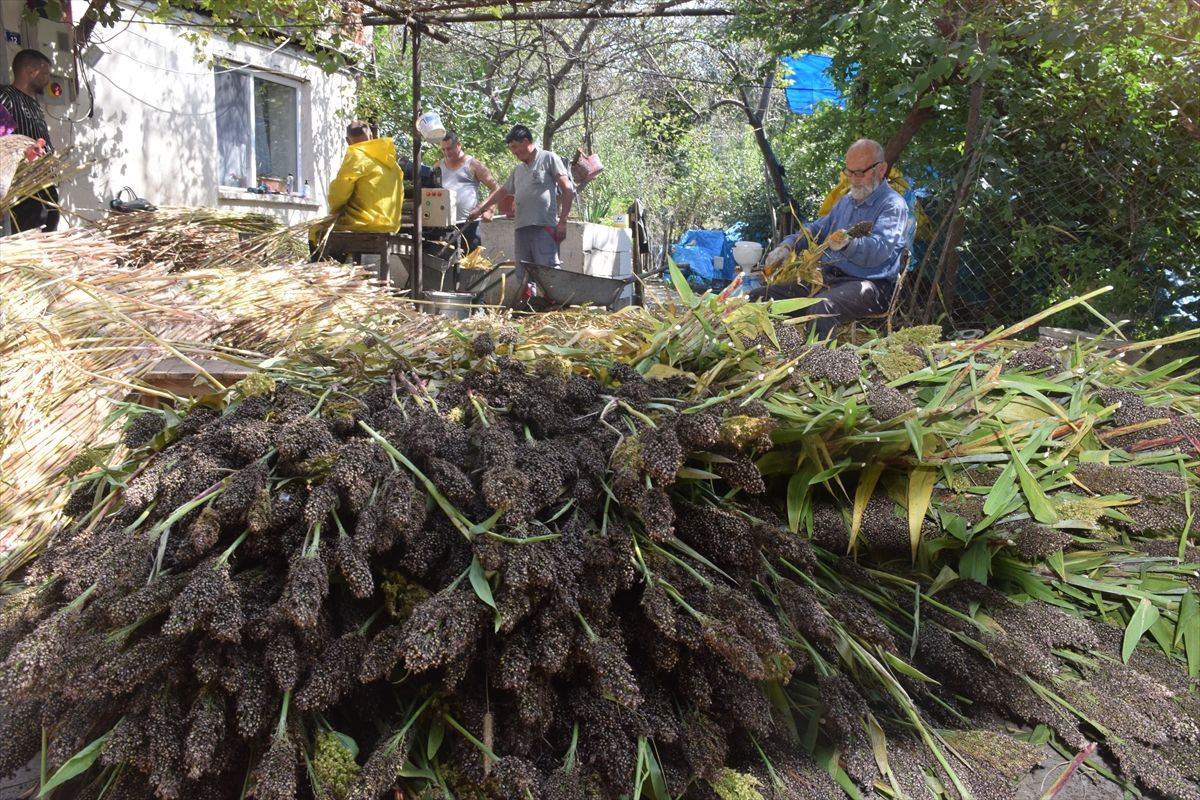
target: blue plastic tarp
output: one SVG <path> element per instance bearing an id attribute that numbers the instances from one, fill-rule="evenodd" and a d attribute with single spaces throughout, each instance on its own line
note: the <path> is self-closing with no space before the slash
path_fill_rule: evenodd
<path id="1" fill-rule="evenodd" d="M 685 232 L 672 249 L 672 258 L 678 264 L 688 264 L 689 275 L 705 285 L 717 282 L 726 282 L 732 279 L 735 269 L 732 254 L 732 242 L 723 230 L 691 229 Z M 719 271 L 714 265 L 713 256 L 720 256 L 724 258 L 723 266 Z"/>
<path id="2" fill-rule="evenodd" d="M 832 62 L 832 57 L 815 54 L 807 54 L 799 56 L 787 57 L 783 59 L 787 84 L 785 90 L 789 110 L 798 114 L 812 114 L 820 104 L 827 103 L 844 107 L 845 102 L 836 89 L 829 74 L 829 69 Z"/>

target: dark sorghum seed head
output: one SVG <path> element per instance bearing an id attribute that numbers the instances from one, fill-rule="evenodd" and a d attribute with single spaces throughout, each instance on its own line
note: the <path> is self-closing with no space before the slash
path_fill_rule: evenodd
<path id="1" fill-rule="evenodd" d="M 673 641 L 677 639 L 678 612 L 675 601 L 671 597 L 662 587 L 655 583 L 644 590 L 640 602 L 643 614 L 657 632 L 665 638 Z"/>
<path id="2" fill-rule="evenodd" d="M 183 779 L 182 758 L 184 740 L 184 715 L 178 699 L 171 690 L 159 690 L 150 706 L 147 722 L 147 739 L 151 760 L 150 782 L 159 796 L 165 798 L 181 797 L 180 790 Z"/>
<path id="3" fill-rule="evenodd" d="M 374 581 L 367 556 L 358 547 L 355 540 L 346 534 L 338 537 L 335 554 L 335 558 L 340 572 L 352 594 L 357 598 L 364 599 L 371 596 L 374 592 Z"/>
<path id="4" fill-rule="evenodd" d="M 229 429 L 230 450 L 235 460 L 239 463 L 247 464 L 255 461 L 267 454 L 270 449 L 274 434 L 272 424 L 262 420 L 252 419 L 235 421 Z"/>
<path id="5" fill-rule="evenodd" d="M 51 772 L 55 771 L 87 744 L 95 738 L 94 728 L 108 709 L 108 703 L 90 699 L 84 699 L 70 705 L 62 714 L 56 715 L 56 719 L 46 721 L 46 727 L 51 734 L 50 745 L 47 752 L 47 764 Z"/>
<path id="6" fill-rule="evenodd" d="M 391 473 L 390 464 L 384 451 L 376 442 L 362 438 L 353 438 L 341 444 L 336 453 L 337 459 L 329 473 L 328 481 L 339 490 L 343 501 L 352 513 L 359 514 L 372 497 L 376 484 Z"/>
<path id="7" fill-rule="evenodd" d="M 238 733 L 244 738 L 253 738 L 263 731 L 273 721 L 272 714 L 277 700 L 281 695 L 270 690 L 269 679 L 265 668 L 255 660 L 244 658 L 234 665 L 232 677 L 233 688 L 236 692 L 236 717 Z"/>
<path id="8" fill-rule="evenodd" d="M 294 638 L 287 629 L 277 631 L 268 641 L 264 651 L 264 662 L 278 688 L 282 691 L 291 690 L 297 683 L 299 672 L 298 656 Z"/>
<path id="9" fill-rule="evenodd" d="M 73 491 L 63 508 L 62 512 L 67 518 L 76 519 L 85 515 L 93 508 L 97 498 L 97 490 L 103 491 L 103 485 L 93 480 L 88 480 Z"/>
<path id="10" fill-rule="evenodd" d="M 297 787 L 297 769 L 299 761 L 299 749 L 289 733 L 285 732 L 272 738 L 269 748 L 257 766 L 253 776 L 253 785 L 249 794 L 258 800 L 295 800 Z"/>
<path id="11" fill-rule="evenodd" d="M 486 505 L 493 510 L 507 509 L 506 517 L 512 524 L 526 520 L 536 512 L 530 497 L 530 478 L 526 471 L 512 466 L 498 466 L 487 470 L 482 474 L 481 489 Z"/>
<path id="12" fill-rule="evenodd" d="M 165 429 L 165 418 L 162 413 L 155 411 L 147 411 L 140 414 L 127 424 L 124 430 L 122 441 L 127 448 L 134 449 L 150 443 L 156 435 Z"/>
<path id="13" fill-rule="evenodd" d="M 897 649 L 894 637 L 879 615 L 864 598 L 850 591 L 843 591 L 835 596 L 834 601 L 828 605 L 831 614 L 842 622 L 846 629 L 866 642 L 893 652 Z"/>
<path id="14" fill-rule="evenodd" d="M 48 675 L 53 675 L 70 655 L 77 640 L 84 630 L 84 622 L 79 612 L 68 608 L 57 612 L 42 622 L 15 646 L 0 665 L 0 697 L 11 699 L 21 699 L 36 694 L 42 687 Z"/>
<path id="15" fill-rule="evenodd" d="M 189 777 L 194 780 L 211 770 L 213 763 L 213 756 L 226 731 L 224 696 L 218 693 L 204 692 L 196 699 L 189 713 L 187 737 L 184 743 L 183 754 L 183 762 Z"/>
<path id="16" fill-rule="evenodd" d="M 884 493 L 876 492 L 870 499 L 864 512 L 861 525 L 861 532 L 875 553 L 884 558 L 907 556 L 911 551 L 909 527 L 907 520 L 901 518 L 895 513 L 893 501 Z"/>
<path id="17" fill-rule="evenodd" d="M 755 651 L 763 657 L 784 652 L 786 648 L 783 635 L 774 616 L 774 609 L 770 612 L 752 595 L 742 591 L 736 591 L 724 585 L 717 585 L 714 589 L 711 598 L 711 611 L 735 626 L 739 634 L 752 642 Z"/>
<path id="18" fill-rule="evenodd" d="M 676 525 L 677 535 L 719 565 L 741 568 L 752 568 L 757 562 L 758 552 L 749 521 L 743 515 L 712 506 L 677 502 L 676 507 L 677 516 Z"/>
<path id="19" fill-rule="evenodd" d="M 724 727 L 713 718 L 699 711 L 684 716 L 680 738 L 683 754 L 689 769 L 697 775 L 706 778 L 718 776 L 725 763 L 728 752 L 728 744 Z"/>
<path id="20" fill-rule="evenodd" d="M 105 765 L 129 764 L 144 772 L 149 770 L 148 748 L 146 746 L 146 732 L 147 726 L 144 718 L 140 714 L 128 713 L 115 724 L 109 737 L 102 750 L 100 760 Z M 0 770 L 4 766 L 0 762 Z"/>
<path id="21" fill-rule="evenodd" d="M 780 599 L 783 611 L 795 630 L 802 635 L 812 644 L 825 652 L 832 652 L 836 651 L 837 635 L 830 623 L 830 615 L 812 590 L 791 581 L 780 581 Z"/>
<path id="22" fill-rule="evenodd" d="M 310 458 L 332 452 L 335 446 L 334 439 L 324 422 L 311 417 L 303 416 L 292 420 L 279 426 L 274 430 L 276 447 L 281 458 L 286 462 L 298 463 Z"/>
<path id="23" fill-rule="evenodd" d="M 874 382 L 868 386 L 866 394 L 868 404 L 873 415 L 880 421 L 888 421 L 910 410 L 915 407 L 913 401 L 906 395 L 894 388 L 880 382 Z"/>
<path id="24" fill-rule="evenodd" d="M 818 684 L 823 710 L 822 721 L 824 730 L 836 742 L 843 743 L 852 741 L 862 729 L 864 719 L 868 711 L 866 703 L 858 689 L 851 679 L 839 673 L 818 677 Z"/>
<path id="25" fill-rule="evenodd" d="M 221 533 L 221 523 L 220 516 L 211 504 L 204 507 L 196 517 L 186 525 L 184 532 L 184 544 L 176 555 L 179 560 L 188 562 L 204 557 L 218 541 Z"/>
<path id="26" fill-rule="evenodd" d="M 1013 354 L 1005 361 L 1002 371 L 1006 373 L 1011 372 L 1021 372 L 1030 373 L 1046 369 L 1057 371 L 1063 367 L 1060 358 L 1044 347 L 1035 345 L 1020 350 Z"/>
<path id="27" fill-rule="evenodd" d="M 759 737 L 769 736 L 774 726 L 770 704 L 759 683 L 738 673 L 730 672 L 709 656 L 707 661 L 713 688 L 713 713 L 718 713 L 730 728 L 739 726 Z"/>
<path id="28" fill-rule="evenodd" d="M 1062 647 L 1072 647 L 1082 650 L 1094 650 L 1100 648 L 1100 642 L 1094 629 L 1085 621 L 1057 607 L 1038 601 L 1030 601 L 1023 604 L 1004 608 L 994 616 L 1003 628 L 1020 630 L 1021 634 L 1039 643 L 1047 650 Z"/>
<path id="29" fill-rule="evenodd" d="M 504 756 L 493 766 L 493 777 L 503 798 L 539 798 L 542 779 L 540 771 L 530 761 L 514 756 Z"/>
<path id="30" fill-rule="evenodd" d="M 372 639 L 363 656 L 358 674 L 359 680 L 365 683 L 382 678 L 386 678 L 403 656 L 404 648 L 404 628 L 399 625 L 390 625 L 383 629 Z"/>
<path id="31" fill-rule="evenodd" d="M 293 558 L 289 566 L 288 576 L 279 602 L 284 613 L 297 628 L 310 628 L 316 625 L 322 604 L 329 590 L 329 579 L 327 567 L 320 557 L 307 557 L 300 555 Z"/>
<path id="32" fill-rule="evenodd" d="M 766 490 L 765 483 L 761 473 L 753 460 L 744 456 L 736 456 L 728 462 L 713 463 L 711 471 L 723 478 L 732 486 L 753 495 L 763 494 Z"/>
<path id="33" fill-rule="evenodd" d="M 845 553 L 850 546 L 850 529 L 846 524 L 846 518 L 841 516 L 841 510 L 835 505 L 828 503 L 815 503 L 812 507 L 812 540 L 818 547 L 822 547 L 831 553 Z"/>
<path id="34" fill-rule="evenodd" d="M 266 487 L 270 468 L 264 463 L 256 462 L 240 470 L 231 477 L 226 488 L 212 503 L 212 507 L 218 514 L 221 522 L 230 525 L 235 525 L 245 521 L 254 505 L 259 499 L 260 492 Z"/>
<path id="35" fill-rule="evenodd" d="M 329 520 L 329 516 L 337 507 L 339 499 L 336 487 L 327 482 L 313 487 L 305 502 L 303 513 L 304 524 L 310 529 L 318 524 L 325 525 Z"/>
<path id="36" fill-rule="evenodd" d="M 377 800 L 384 792 L 392 787 L 408 755 L 408 741 L 406 737 L 397 740 L 393 738 L 381 738 L 367 760 L 347 796 L 347 800 Z"/>
<path id="37" fill-rule="evenodd" d="M 1009 535 L 1019 557 L 1027 561 L 1035 561 L 1060 551 L 1073 540 L 1069 533 L 1036 523 L 1029 519 L 1006 528 L 1005 532 Z"/>
<path id="38" fill-rule="evenodd" d="M 728 667 L 739 674 L 754 680 L 763 680 L 766 676 L 766 670 L 753 644 L 732 624 L 723 620 L 711 618 L 703 626 L 703 640 L 708 649 L 720 657 Z"/>
<path id="39" fill-rule="evenodd" d="M 406 667 L 413 672 L 419 673 L 448 663 L 473 648 L 486 631 L 490 618 L 487 607 L 477 600 L 472 590 L 461 586 L 453 592 L 443 592 L 432 596 L 415 607 L 411 616 L 404 625 L 404 658 Z"/>
<path id="40" fill-rule="evenodd" d="M 588 662 L 592 670 L 594 682 L 602 693 L 623 706 L 636 707 L 642 703 L 642 695 L 634 671 L 630 666 L 623 644 L 618 636 L 611 637 L 598 637 L 589 641 L 586 648 Z"/>
<path id="41" fill-rule="evenodd" d="M 323 710 L 333 705 L 356 683 L 366 645 L 364 637 L 355 631 L 336 639 L 318 658 L 302 687 L 295 696 L 296 707 L 301 710 Z"/>
<path id="42" fill-rule="evenodd" d="M 645 532 L 651 539 L 661 542 L 668 542 L 674 538 L 675 513 L 669 497 L 662 489 L 657 487 L 642 494 L 636 509 L 641 518 Z"/>
<path id="43" fill-rule="evenodd" d="M 1195 781 L 1189 779 L 1163 755 L 1154 749 L 1132 741 L 1122 742 L 1110 740 L 1107 745 L 1119 762 L 1122 772 L 1132 777 L 1141 785 L 1165 797 L 1176 798 L 1176 800 L 1200 800 L 1200 789 Z"/>
<path id="44" fill-rule="evenodd" d="M 445 459 L 435 457 L 428 459 L 425 473 L 445 497 L 458 508 L 465 510 L 470 509 L 481 499 L 469 476 L 456 464 Z"/>
<path id="45" fill-rule="evenodd" d="M 809 541 L 780 524 L 771 521 L 752 523 L 752 534 L 764 552 L 771 557 L 785 559 L 792 565 L 811 575 L 817 564 L 815 551 Z"/>
<path id="46" fill-rule="evenodd" d="M 824 379 L 835 385 L 848 385 L 858 380 L 862 370 L 862 362 L 857 352 L 851 347 L 845 346 L 833 350 L 820 346 L 811 348 L 797 363 L 797 369 L 816 378 Z"/>
<path id="47" fill-rule="evenodd" d="M 677 435 L 672 428 L 664 425 L 644 432 L 641 437 L 643 467 L 658 486 L 665 487 L 675 482 L 677 472 L 683 466 L 685 454 Z"/>
<path id="48" fill-rule="evenodd" d="M 1134 534 L 1159 533 L 1176 535 L 1183 531 L 1187 524 L 1188 518 L 1184 502 L 1177 500 L 1166 502 L 1147 501 L 1122 509 L 1133 521 L 1121 524 Z"/>
<path id="49" fill-rule="evenodd" d="M 687 451 L 706 450 L 714 446 L 721 440 L 721 425 L 720 418 L 712 412 L 703 411 L 695 414 L 681 414 L 676 417 L 676 435 L 682 447 Z"/>
<path id="50" fill-rule="evenodd" d="M 1186 483 L 1183 477 L 1176 473 L 1140 466 L 1113 465 L 1086 463 L 1077 466 L 1072 474 L 1089 489 L 1099 495 L 1126 494 L 1148 498 L 1168 498 L 1180 496 L 1186 489 Z"/>
<path id="51" fill-rule="evenodd" d="M 133 644 L 117 655 L 100 664 L 87 680 L 86 691 L 90 694 L 117 696 L 127 693 L 131 688 L 148 682 L 181 655 L 181 640 L 174 637 L 151 635 Z"/>
<path id="52" fill-rule="evenodd" d="M 383 482 L 382 489 L 383 500 L 379 517 L 379 531 L 376 536 L 374 552 L 381 553 L 390 549 L 399 538 L 409 543 L 410 539 L 424 528 L 426 517 L 425 495 L 417 491 L 412 479 L 405 473 L 396 472 Z"/>
<path id="53" fill-rule="evenodd" d="M 244 619 L 239 595 L 230 577 L 228 563 L 205 563 L 196 568 L 192 579 L 172 601 L 170 615 L 162 630 L 165 635 L 181 636 L 201 628 L 218 641 L 239 642 Z"/>
<path id="54" fill-rule="evenodd" d="M 169 608 L 173 599 L 191 580 L 193 576 L 190 572 L 179 574 L 161 575 L 153 581 L 102 607 L 103 614 L 113 627 L 123 627 L 131 625 L 145 618 L 156 616 Z"/>
<path id="55" fill-rule="evenodd" d="M 476 357 L 484 357 L 492 354 L 495 350 L 495 344 L 490 334 L 484 332 L 475 336 L 471 343 L 472 350 Z"/>

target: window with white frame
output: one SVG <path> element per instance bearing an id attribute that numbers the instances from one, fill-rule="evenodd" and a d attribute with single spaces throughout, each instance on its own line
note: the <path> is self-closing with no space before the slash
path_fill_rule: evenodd
<path id="1" fill-rule="evenodd" d="M 216 119 L 221 185 L 247 187 L 259 185 L 263 179 L 275 179 L 283 183 L 288 175 L 293 176 L 295 186 L 302 185 L 301 126 L 301 86 L 299 82 L 246 67 L 220 66 L 215 71 L 215 87 Z"/>

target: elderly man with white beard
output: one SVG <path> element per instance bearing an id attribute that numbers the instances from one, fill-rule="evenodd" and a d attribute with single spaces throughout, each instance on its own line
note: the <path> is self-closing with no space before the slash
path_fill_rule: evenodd
<path id="1" fill-rule="evenodd" d="M 822 302 L 801 310 L 800 314 L 821 314 L 814 324 L 819 338 L 827 338 L 836 326 L 887 309 L 900 269 L 901 255 L 905 247 L 909 215 L 905 201 L 885 180 L 888 170 L 883 147 L 875 140 L 861 139 L 850 145 L 845 157 L 844 173 L 850 184 L 850 191 L 834 205 L 827 215 L 805 226 L 808 236 L 802 231 L 787 237 L 767 255 L 765 266 L 769 269 L 779 265 L 786 259 L 798 242 L 806 246 L 809 236 L 819 244 L 829 242 L 820 264 L 825 286 L 814 295 Z M 769 286 L 751 291 L 750 299 L 772 300 L 809 296 L 810 288 L 802 284 Z M 854 239 L 846 230 L 862 222 L 871 222 L 869 234 Z"/>

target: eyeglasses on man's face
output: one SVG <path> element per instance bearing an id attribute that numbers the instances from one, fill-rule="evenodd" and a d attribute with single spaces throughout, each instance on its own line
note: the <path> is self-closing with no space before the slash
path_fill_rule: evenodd
<path id="1" fill-rule="evenodd" d="M 843 173 L 848 176 L 857 177 L 862 177 L 873 170 L 879 165 L 885 162 L 882 161 L 878 161 L 867 167 L 862 169 L 857 169 L 843 168 Z"/>

